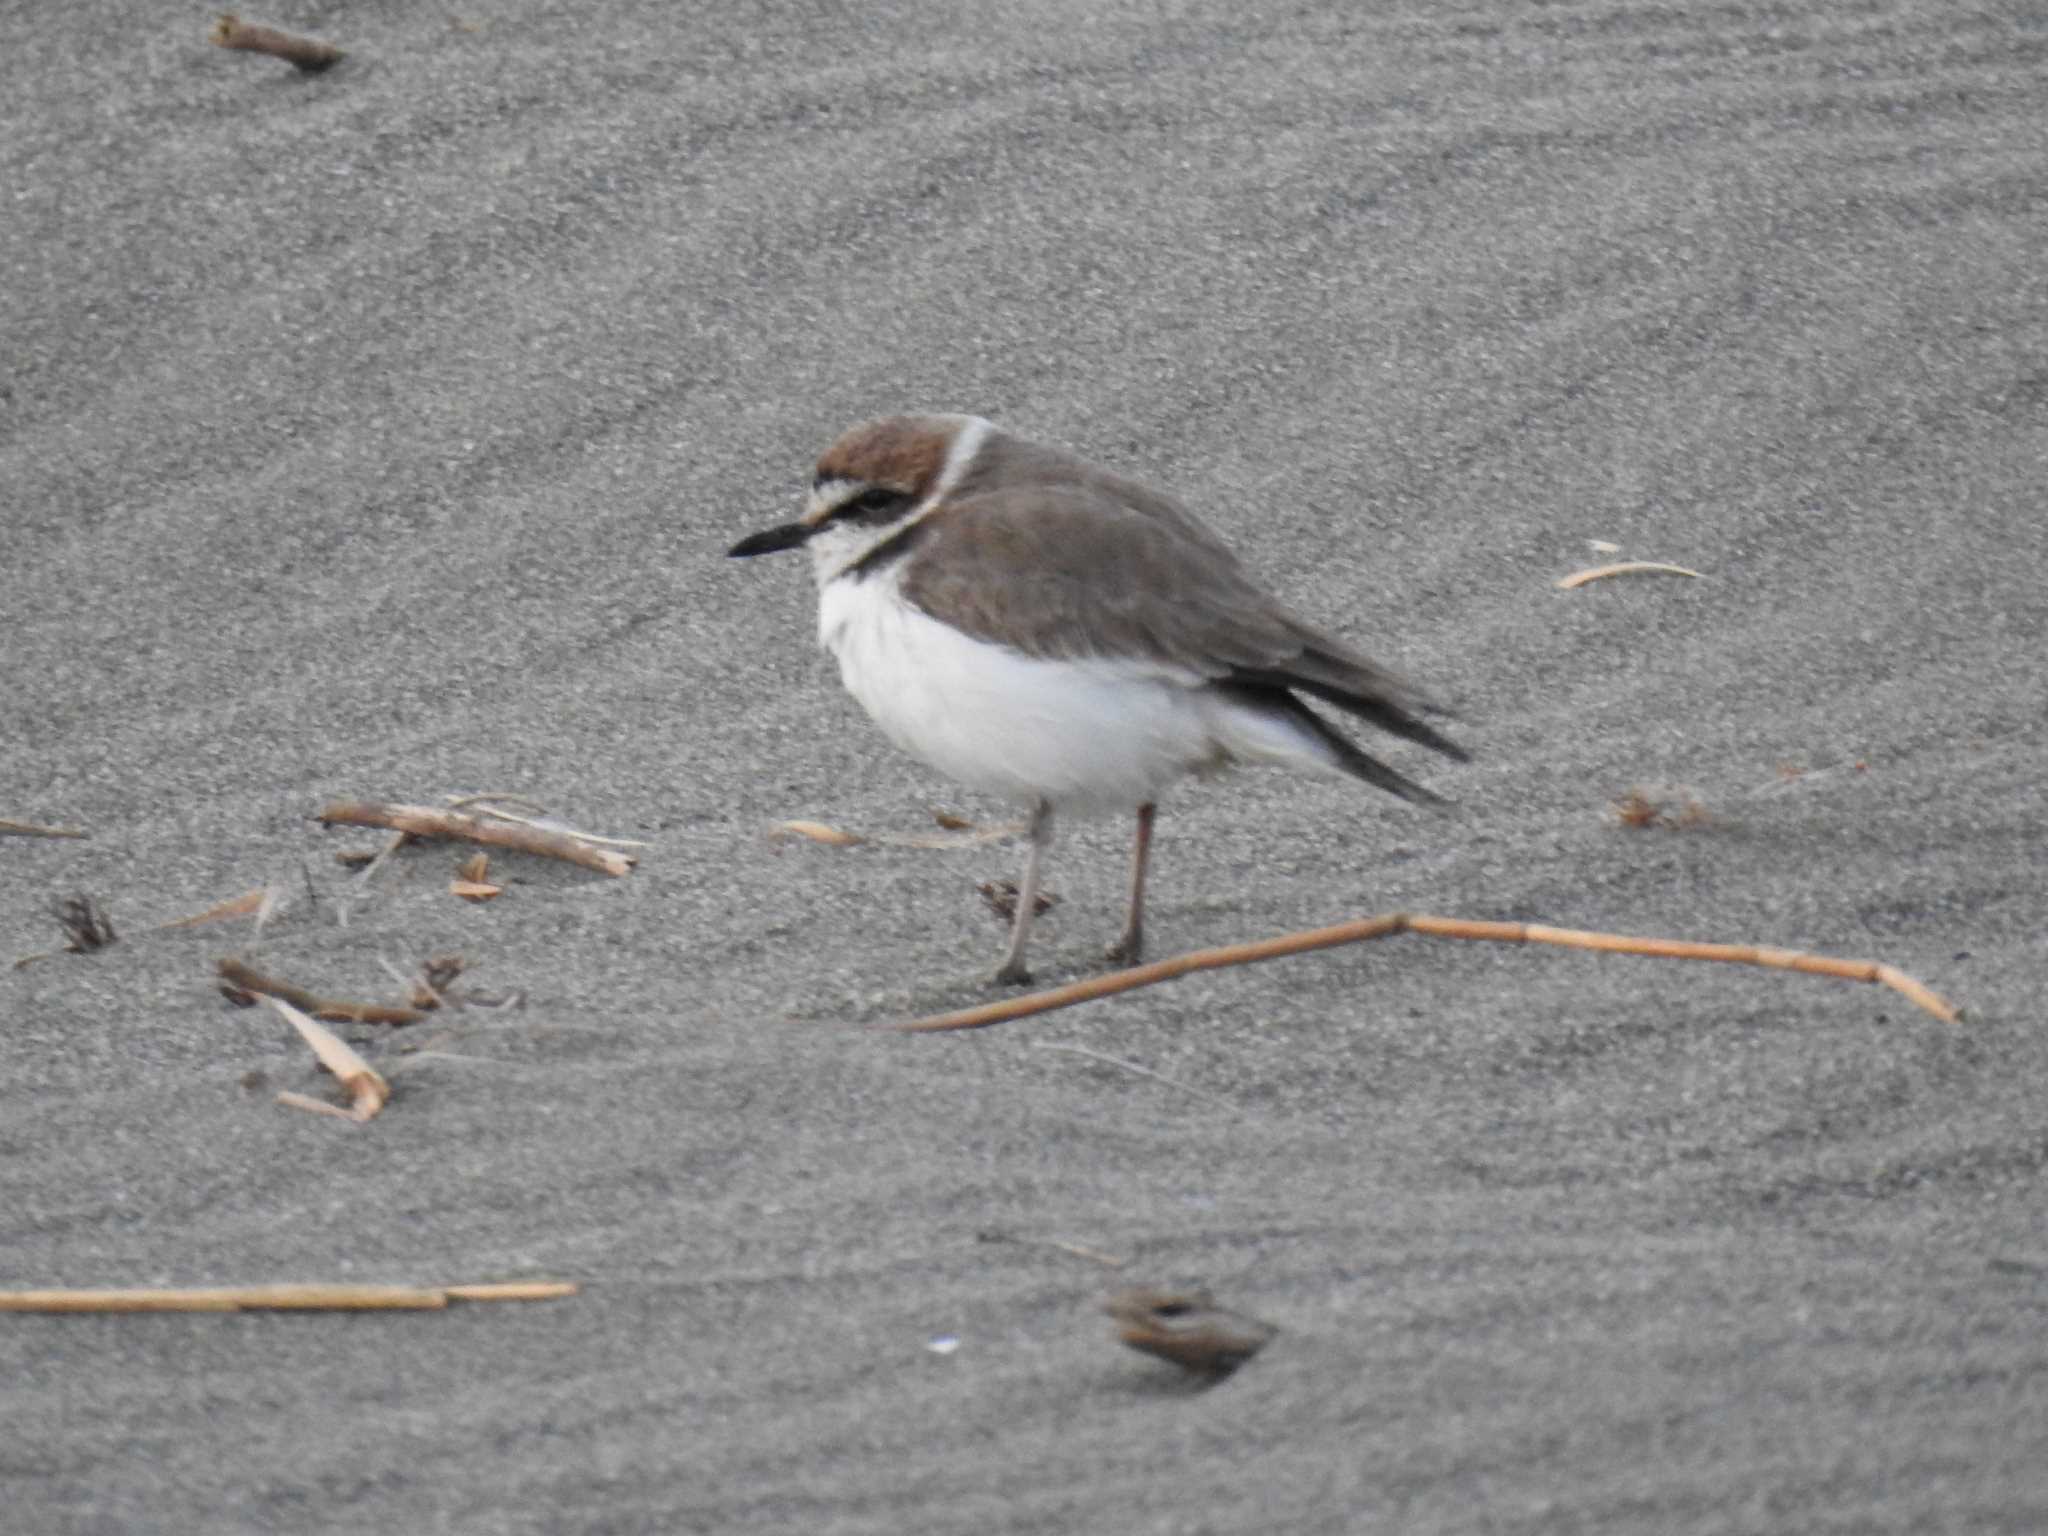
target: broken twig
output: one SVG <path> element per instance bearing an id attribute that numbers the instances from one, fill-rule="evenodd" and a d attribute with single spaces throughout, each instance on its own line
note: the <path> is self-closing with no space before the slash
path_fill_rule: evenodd
<path id="1" fill-rule="evenodd" d="M 236 958 L 222 958 L 216 966 L 224 994 L 243 1006 L 249 1006 L 255 996 L 279 999 L 316 1018 L 330 1022 L 405 1025 L 419 1022 L 427 1016 L 423 1008 L 398 1005 L 349 1002 L 327 998 L 262 973 Z"/>
<path id="2" fill-rule="evenodd" d="M 896 1032 L 938 1032 L 982 1028 L 1193 974 L 1406 933 L 1445 938 L 1511 943 L 1536 943 L 1592 951 L 1745 964 L 1886 985 L 1945 1023 L 1958 1023 L 1961 1011 L 1920 982 L 1886 964 L 1826 957 L 1769 947 L 1694 942 L 1565 929 L 1530 923 L 1481 921 L 1396 912 L 1254 942 L 1201 950 L 1126 970 L 1111 972 L 1040 992 L 878 1028 Z"/>
<path id="3" fill-rule="evenodd" d="M 0 818 L 0 836 L 12 836 L 54 839 L 87 839 L 91 834 L 79 829 L 48 826 Z"/>
<path id="4" fill-rule="evenodd" d="M 242 22 L 234 12 L 220 13 L 207 38 L 216 46 L 229 50 L 250 51 L 283 59 L 302 72 L 311 74 L 325 71 L 345 57 L 344 51 L 332 44 L 283 32 L 267 26 Z"/>
<path id="5" fill-rule="evenodd" d="M 385 828 L 421 839 L 465 841 L 560 859 L 616 877 L 627 875 L 638 860 L 630 855 L 594 846 L 575 836 L 496 818 L 422 806 L 343 800 L 325 806 L 316 817 L 324 826 L 345 825 Z"/>

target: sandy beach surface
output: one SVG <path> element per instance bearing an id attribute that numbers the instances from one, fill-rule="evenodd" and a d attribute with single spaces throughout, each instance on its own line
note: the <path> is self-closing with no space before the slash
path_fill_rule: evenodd
<path id="1" fill-rule="evenodd" d="M 0 1316 L 0 1524 L 14 1532 L 2031 1532 L 2048 1528 L 2048 112 L 2048 18 L 2037 4 L 1244 3 L 280 5 L 255 15 L 349 49 L 325 75 L 207 45 L 208 14 L 82 0 L 0 18 L 0 817 L 88 830 L 89 840 L 0 837 L 0 1287 L 569 1279 L 574 1299 L 383 1315 Z M 1435 815 L 1350 784 L 1261 771 L 1183 788 L 1162 806 L 1149 935 L 1159 956 L 1395 909 L 1761 944 L 1894 964 L 1967 1010 L 1946 1025 L 1885 988 L 1753 969 L 1405 938 L 1202 976 L 975 1034 L 911 1037 L 871 1027 L 981 1000 L 1002 936 L 975 886 L 1017 874 L 1015 843 L 926 848 L 934 813 L 1011 820 L 894 751 L 838 686 L 801 560 L 727 562 L 734 538 L 791 516 L 819 449 L 849 423 L 899 409 L 971 410 L 1180 493 L 1299 611 L 1453 703 L 1472 764 L 1386 752 L 1456 804 Z M 382 838 L 313 821 L 339 795 L 418 802 L 518 791 L 574 825 L 648 844 L 626 878 L 505 854 L 488 905 L 449 894 L 459 849 L 408 846 L 363 883 L 334 857 Z M 276 1105 L 278 1091 L 330 1092 L 285 1024 L 216 991 L 223 955 L 339 996 L 386 999 L 426 956 L 454 952 L 469 987 L 524 1006 L 339 1030 L 392 1077 L 392 1103 L 361 1127 Z M 1195 1286 L 1281 1330 L 1236 1376 L 1208 1388 L 1115 1342 L 1102 1299 L 1134 1282 Z M 1062 827 L 1036 959 L 1047 982 L 1093 974 L 1119 919 L 1127 824 Z M 52 903 L 84 893 L 112 914 L 118 944 L 6 967 L 61 942 Z M 150 930 L 270 883 L 274 915 Z M 880 836 L 848 849 L 767 837 L 789 817 Z M 1701 572 L 1554 584 L 1616 558 Z M 1616 818 L 1631 789 L 1666 807 L 1660 825 Z"/>

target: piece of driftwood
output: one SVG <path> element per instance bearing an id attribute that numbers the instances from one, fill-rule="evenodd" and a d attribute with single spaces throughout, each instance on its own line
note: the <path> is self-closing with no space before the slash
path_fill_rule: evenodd
<path id="1" fill-rule="evenodd" d="M 572 835 L 487 816 L 423 806 L 337 799 L 322 809 L 316 819 L 326 826 L 345 825 L 383 828 L 428 840 L 467 841 L 487 846 L 557 858 L 616 877 L 626 876 L 638 861 L 631 855 L 595 846 Z"/>
<path id="2" fill-rule="evenodd" d="M 89 838 L 90 834 L 84 830 L 43 825 L 0 818 L 0 836 L 11 836 L 53 839 L 71 839 L 80 840 Z"/>
<path id="3" fill-rule="evenodd" d="M 1216 1305 L 1206 1291 L 1137 1286 L 1118 1291 L 1104 1302 L 1104 1309 L 1115 1322 L 1119 1338 L 1129 1347 L 1169 1361 L 1197 1375 L 1220 1378 L 1249 1360 L 1277 1335 L 1277 1327 Z"/>
<path id="4" fill-rule="evenodd" d="M 1946 1023 L 1959 1022 L 1961 1011 L 1911 976 L 1882 963 L 1826 957 L 1770 947 L 1706 943 L 1557 928 L 1539 924 L 1469 920 L 1419 914 L 1391 913 L 1254 942 L 1207 949 L 1017 997 L 878 1028 L 898 1032 L 938 1032 L 982 1028 L 1193 974 L 1406 933 L 1445 938 L 1510 943 L 1537 943 L 1590 951 L 1744 964 L 1885 985 Z"/>
<path id="5" fill-rule="evenodd" d="M 343 49 L 329 43 L 287 33 L 268 26 L 243 22 L 234 12 L 219 14 L 207 37 L 215 46 L 231 50 L 249 51 L 283 59 L 304 73 L 321 73 L 346 57 Z"/>
<path id="6" fill-rule="evenodd" d="M 1558 580 L 1555 584 L 1557 588 L 1567 590 L 1577 588 L 1593 581 L 1629 574 L 1659 574 L 1705 580 L 1701 572 L 1673 564 L 1643 561 L 1624 561 L 1578 571 Z"/>
<path id="7" fill-rule="evenodd" d="M 577 1294 L 578 1285 L 567 1282 L 512 1282 L 434 1287 L 358 1284 L 290 1284 L 193 1288 L 60 1289 L 0 1291 L 0 1312 L 89 1313 L 136 1312 L 234 1312 L 256 1310 L 440 1310 L 453 1302 L 532 1301 L 557 1299 Z"/>
<path id="8" fill-rule="evenodd" d="M 236 958 L 223 958 L 215 964 L 225 995 L 247 1007 L 256 996 L 281 999 L 315 1018 L 331 1022 L 405 1025 L 419 1022 L 427 1016 L 423 1008 L 401 1005 L 348 1002 L 324 997 L 261 972 Z"/>

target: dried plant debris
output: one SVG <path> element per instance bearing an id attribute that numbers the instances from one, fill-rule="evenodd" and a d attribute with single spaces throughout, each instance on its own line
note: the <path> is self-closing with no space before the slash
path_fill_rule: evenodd
<path id="1" fill-rule="evenodd" d="M 51 826 L 0 818 L 0 836 L 30 837 L 35 838 L 80 840 L 89 838 L 89 832 L 79 829 Z"/>
<path id="2" fill-rule="evenodd" d="M 274 909 L 280 899 L 273 894 L 274 888 L 265 885 L 186 917 L 171 920 L 158 925 L 160 930 L 170 930 L 191 927 L 241 916 L 260 915 L 268 902 Z"/>
<path id="3" fill-rule="evenodd" d="M 223 958 L 215 964 L 222 994 L 238 1006 L 252 1006 L 261 998 L 278 999 L 311 1016 L 331 1022 L 403 1025 L 421 1022 L 432 1003 L 421 1006 L 362 1003 L 328 998 L 270 976 L 235 958 Z"/>
<path id="4" fill-rule="evenodd" d="M 1645 561 L 1623 561 L 1581 570 L 1558 580 L 1555 584 L 1558 589 L 1568 590 L 1580 587 L 1593 581 L 1625 575 L 1640 574 L 1666 575 L 1696 579 L 1705 579 L 1701 572 L 1673 564 Z"/>
<path id="5" fill-rule="evenodd" d="M 515 794 L 493 792 L 445 797 L 450 809 L 459 811 L 474 808 L 481 814 L 546 832 L 566 836 L 585 843 L 614 848 L 645 848 L 652 845 L 643 840 L 600 835 L 570 826 L 547 815 L 545 806 Z"/>
<path id="6" fill-rule="evenodd" d="M 109 917 L 90 897 L 80 895 L 56 903 L 56 914 L 69 940 L 61 950 L 40 952 L 19 957 L 13 964 L 16 970 L 57 953 L 88 953 L 115 942 L 116 935 Z M 283 907 L 285 899 L 281 886 L 259 887 L 194 914 L 161 922 L 143 931 L 147 933 L 168 932 L 244 916 L 255 916 L 258 933 L 270 917 Z"/>
<path id="7" fill-rule="evenodd" d="M 580 1288 L 572 1282 L 520 1281 L 427 1287 L 344 1283 L 306 1283 L 194 1288 L 55 1289 L 0 1292 L 0 1312 L 87 1313 L 134 1312 L 235 1312 L 253 1310 L 440 1310 L 455 1302 L 540 1301 L 574 1296 Z"/>
<path id="8" fill-rule="evenodd" d="M 385 828 L 413 839 L 467 841 L 494 848 L 531 853 L 563 860 L 616 877 L 627 875 L 638 861 L 635 856 L 599 844 L 581 835 L 538 826 L 526 820 L 512 820 L 481 810 L 477 814 L 412 805 L 338 799 L 323 807 L 316 819 L 326 826 L 343 825 Z"/>
<path id="9" fill-rule="evenodd" d="M 1466 919 L 1418 913 L 1392 912 L 1256 941 L 1204 949 L 1021 996 L 900 1023 L 873 1026 L 889 1032 L 926 1033 L 983 1028 L 1211 970 L 1243 965 L 1403 934 L 1485 942 L 1546 945 L 1594 952 L 1739 964 L 1884 985 L 1947 1024 L 1959 1023 L 1962 1011 L 1915 978 L 1888 964 L 1815 955 L 1769 946 L 1704 942 L 1561 928 L 1543 924 Z"/>
<path id="10" fill-rule="evenodd" d="M 886 833 L 862 834 L 812 820 L 788 820 L 772 824 L 767 835 L 774 844 L 798 838 L 831 847 L 873 846 L 943 851 L 962 850 L 1016 837 L 1026 830 L 1022 822 L 984 826 L 944 811 L 934 811 L 934 820 L 942 830 L 938 833 Z"/>
<path id="11" fill-rule="evenodd" d="M 1104 1304 L 1122 1342 L 1131 1348 L 1168 1360 L 1193 1374 L 1218 1379 L 1231 1373 L 1265 1347 L 1279 1331 L 1272 1325 L 1216 1305 L 1207 1291 L 1136 1285 L 1115 1293 Z"/>
<path id="12" fill-rule="evenodd" d="M 263 25 L 243 22 L 234 12 L 219 14 L 207 39 L 218 48 L 255 52 L 284 60 L 302 72 L 311 74 L 325 71 L 345 57 L 344 50 L 326 42 L 294 35 Z"/>
<path id="13" fill-rule="evenodd" d="M 275 1101 L 281 1105 L 337 1116 L 359 1124 L 374 1118 L 390 1099 L 389 1083 L 345 1041 L 292 1004 L 274 995 L 266 995 L 264 1001 L 290 1022 L 315 1053 L 320 1065 L 338 1080 L 349 1100 L 346 1108 L 293 1092 L 280 1093 Z"/>
<path id="14" fill-rule="evenodd" d="M 63 951 L 71 953 L 90 953 L 112 945 L 118 937 L 109 915 L 91 896 L 80 894 L 58 900 L 54 905 L 54 913 L 67 938 Z"/>
<path id="15" fill-rule="evenodd" d="M 1663 829 L 1695 828 L 1709 824 L 1711 818 L 1705 806 L 1692 791 L 1684 788 L 1654 789 L 1635 787 L 1611 802 L 1613 815 L 1620 825 L 1634 829 L 1656 828 Z"/>
<path id="16" fill-rule="evenodd" d="M 489 854 L 479 851 L 463 861 L 450 885 L 451 892 L 461 898 L 473 902 L 488 901 L 503 893 L 503 886 L 489 880 Z"/>
<path id="17" fill-rule="evenodd" d="M 1005 924 L 1014 921 L 1019 895 L 1019 888 L 1016 881 L 1008 879 L 979 883 L 976 889 L 991 911 Z M 1035 897 L 1034 911 L 1036 915 L 1044 915 L 1060 902 L 1061 897 L 1054 892 L 1041 890 Z"/>
<path id="18" fill-rule="evenodd" d="M 768 832 L 772 841 L 781 841 L 795 838 L 835 847 L 849 847 L 861 845 L 866 839 L 857 834 L 819 822 L 806 820 L 786 820 L 773 825 Z"/>

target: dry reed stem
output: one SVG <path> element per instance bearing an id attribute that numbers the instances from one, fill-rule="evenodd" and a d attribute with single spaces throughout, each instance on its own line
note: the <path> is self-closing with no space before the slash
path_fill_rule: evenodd
<path id="1" fill-rule="evenodd" d="M 1915 979 L 1885 964 L 1823 957 L 1778 948 L 1638 937 L 1514 922 L 1491 922 L 1396 912 L 1259 941 L 1200 950 L 1131 969 L 1111 972 L 1040 992 L 879 1028 L 895 1032 L 938 1032 L 982 1028 L 1178 978 L 1191 973 L 1246 964 L 1410 932 L 1433 937 L 1509 943 L 1537 943 L 1590 951 L 1745 964 L 1886 985 L 1946 1023 L 1959 1022 L 1960 1011 Z"/>
<path id="2" fill-rule="evenodd" d="M 1685 567 L 1661 562 L 1625 561 L 1581 570 L 1558 580 L 1555 584 L 1558 589 L 1573 589 L 1596 580 L 1627 574 L 1661 574 L 1703 579 L 1702 573 Z"/>
<path id="3" fill-rule="evenodd" d="M 258 913 L 271 889 L 265 885 L 225 901 L 196 914 L 167 921 L 157 925 L 156 931 L 166 931 L 196 926 L 215 921 Z"/>
<path id="4" fill-rule="evenodd" d="M 462 810 L 474 806 L 488 816 L 545 831 L 571 837 L 590 844 L 618 848 L 642 848 L 653 846 L 646 840 L 613 837 L 592 833 L 544 818 L 544 807 L 517 795 L 481 794 L 449 798 L 449 809 Z M 507 804 L 519 804 L 529 815 L 505 808 Z"/>
<path id="5" fill-rule="evenodd" d="M 637 861 L 633 856 L 594 846 L 571 834 L 550 831 L 519 822 L 421 806 L 347 800 L 340 800 L 323 807 L 316 819 L 326 826 L 347 825 L 384 828 L 421 839 L 462 841 L 556 858 L 618 878 L 628 874 Z"/>
<path id="6" fill-rule="evenodd" d="M 331 1022 L 405 1025 L 419 1022 L 427 1016 L 421 1008 L 399 1005 L 356 1003 L 326 998 L 258 971 L 240 960 L 223 957 L 215 966 L 224 984 L 240 993 L 279 999 L 315 1018 Z"/>
<path id="7" fill-rule="evenodd" d="M 80 829 L 55 827 L 0 818 L 0 836 L 12 836 L 54 839 L 89 839 L 90 833 Z"/>
<path id="8" fill-rule="evenodd" d="M 555 1299 L 576 1294 L 578 1286 L 565 1282 L 509 1282 L 429 1288 L 362 1284 L 285 1284 L 233 1287 L 177 1288 L 0 1290 L 0 1312 L 87 1313 L 140 1312 L 233 1312 L 251 1310 L 440 1310 L 457 1301 L 522 1301 Z"/>
<path id="9" fill-rule="evenodd" d="M 287 33 L 267 26 L 242 22 L 234 12 L 220 13 L 207 39 L 216 46 L 230 50 L 251 51 L 283 59 L 305 73 L 319 73 L 333 66 L 345 56 L 344 51 L 335 45 Z"/>

